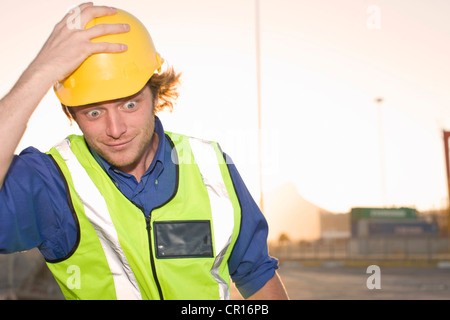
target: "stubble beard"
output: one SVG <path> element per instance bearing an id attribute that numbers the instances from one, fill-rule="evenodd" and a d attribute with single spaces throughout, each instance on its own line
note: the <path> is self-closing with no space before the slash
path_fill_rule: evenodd
<path id="1" fill-rule="evenodd" d="M 154 135 L 154 124 L 149 123 L 142 131 L 141 134 L 136 135 L 132 142 L 130 146 L 122 150 L 117 151 L 108 149 L 108 147 L 101 147 L 101 142 L 97 143 L 93 141 L 89 141 L 90 139 L 86 138 L 88 145 L 105 160 L 114 167 L 126 173 L 126 168 L 134 167 L 141 161 L 146 160 L 143 159 L 152 145 L 152 139 Z M 136 138 L 139 141 L 134 141 Z"/>

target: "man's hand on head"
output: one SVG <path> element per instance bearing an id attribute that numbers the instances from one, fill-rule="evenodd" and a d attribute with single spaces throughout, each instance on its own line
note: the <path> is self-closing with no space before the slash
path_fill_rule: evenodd
<path id="1" fill-rule="evenodd" d="M 86 25 L 94 18 L 115 14 L 117 9 L 105 6 L 95 6 L 91 3 L 83 3 L 66 14 L 62 20 L 54 27 L 53 31 L 37 56 L 30 66 L 34 70 L 44 70 L 51 79 L 52 83 L 63 80 L 81 65 L 86 58 L 95 53 L 118 53 L 126 51 L 127 47 L 125 44 L 101 42 L 92 42 L 91 39 L 110 34 L 116 34 L 129 32 L 129 24 L 101 24 L 85 29 Z"/>

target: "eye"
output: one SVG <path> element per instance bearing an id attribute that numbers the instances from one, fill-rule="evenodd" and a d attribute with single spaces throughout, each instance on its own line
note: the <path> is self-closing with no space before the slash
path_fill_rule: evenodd
<path id="1" fill-rule="evenodd" d="M 125 109 L 130 110 L 134 109 L 135 108 L 137 103 L 134 101 L 128 101 L 130 102 L 126 102 L 124 105 Z"/>
<path id="2" fill-rule="evenodd" d="M 90 117 L 94 118 L 99 116 L 100 115 L 100 111 L 98 110 L 91 110 L 87 112 L 87 115 Z"/>

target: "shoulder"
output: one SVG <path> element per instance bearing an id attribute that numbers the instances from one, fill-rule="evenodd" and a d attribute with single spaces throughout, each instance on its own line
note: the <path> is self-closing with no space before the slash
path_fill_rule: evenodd
<path id="1" fill-rule="evenodd" d="M 34 175 L 40 176 L 45 179 L 54 174 L 58 173 L 54 163 L 48 154 L 44 153 L 33 147 L 28 147 L 22 151 L 19 155 L 15 155 L 12 163 L 10 169 L 9 174 L 13 174 L 22 176 L 29 175 L 33 176 Z"/>
<path id="2" fill-rule="evenodd" d="M 65 201 L 66 195 L 65 185 L 56 163 L 53 159 L 51 155 L 40 151 L 32 147 L 24 149 L 19 155 L 14 156 L 13 162 L 9 170 L 7 178 L 5 182 L 18 186 L 25 192 L 31 194 L 36 194 L 38 191 L 41 197 L 46 194 L 53 199 L 52 202 L 59 202 L 59 198 Z"/>

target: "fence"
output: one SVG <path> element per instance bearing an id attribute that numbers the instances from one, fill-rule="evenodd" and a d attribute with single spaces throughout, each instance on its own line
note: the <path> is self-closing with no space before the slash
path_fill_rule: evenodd
<path id="1" fill-rule="evenodd" d="M 374 259 L 403 261 L 412 260 L 419 260 L 427 262 L 434 262 L 442 260 L 446 260 L 450 261 L 450 238 L 434 236 L 436 237 L 376 237 L 340 239 L 322 239 L 310 242 L 304 241 L 296 243 L 290 242 L 286 242 L 278 244 L 273 244 L 269 246 L 270 254 L 282 261 L 291 260 L 370 260 Z"/>
<path id="2" fill-rule="evenodd" d="M 0 300 L 9 299 L 40 299 L 59 300 L 64 298 L 59 287 L 46 265 L 44 260 L 36 248 L 26 252 L 3 255 L 2 253 L 0 256 Z"/>

